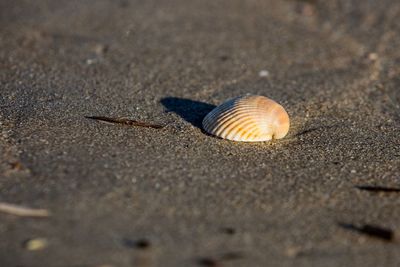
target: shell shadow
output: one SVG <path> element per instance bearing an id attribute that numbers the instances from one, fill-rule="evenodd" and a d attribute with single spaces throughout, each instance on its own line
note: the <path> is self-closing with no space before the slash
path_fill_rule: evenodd
<path id="1" fill-rule="evenodd" d="M 183 98 L 171 97 L 167 97 L 160 100 L 161 104 L 167 109 L 167 112 L 174 112 L 186 121 L 192 124 L 192 125 L 201 129 L 202 127 L 202 120 L 210 111 L 216 107 L 215 105 L 209 104 L 202 102 Z"/>

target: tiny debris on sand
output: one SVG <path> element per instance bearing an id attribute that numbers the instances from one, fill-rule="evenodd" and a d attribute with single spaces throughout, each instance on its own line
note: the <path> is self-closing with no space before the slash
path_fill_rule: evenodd
<path id="1" fill-rule="evenodd" d="M 269 71 L 265 70 L 261 70 L 259 73 L 259 77 L 268 77 L 269 75 Z"/>
<path id="2" fill-rule="evenodd" d="M 218 261 L 214 259 L 210 258 L 201 258 L 197 260 L 198 265 L 202 266 L 213 267 L 219 266 Z"/>
<path id="3" fill-rule="evenodd" d="M 386 241 L 394 241 L 395 237 L 395 234 L 393 230 L 379 226 L 366 224 L 359 226 L 353 224 L 339 223 L 339 226 L 345 229 L 346 229 L 357 232 L 361 234 L 367 235 L 374 238 L 380 239 Z"/>
<path id="4" fill-rule="evenodd" d="M 222 262 L 230 261 L 234 260 L 238 260 L 244 258 L 244 254 L 240 252 L 226 252 L 228 253 L 224 253 L 216 257 L 202 257 L 197 260 L 198 265 L 203 266 L 221 266 Z"/>
<path id="5" fill-rule="evenodd" d="M 34 209 L 17 205 L 8 203 L 0 202 L 0 212 L 6 213 L 18 216 L 25 217 L 49 217 L 50 215 L 49 211 L 44 209 Z"/>
<path id="6" fill-rule="evenodd" d="M 12 170 L 16 170 L 18 171 L 23 169 L 23 166 L 21 162 L 17 161 L 13 162 L 11 162 L 10 165 L 12 169 Z"/>
<path id="7" fill-rule="evenodd" d="M 371 53 L 369 54 L 368 55 L 368 59 L 372 61 L 376 61 L 379 57 L 377 53 Z"/>
<path id="8" fill-rule="evenodd" d="M 371 192 L 382 193 L 400 193 L 400 188 L 396 187 L 375 186 L 370 185 L 363 185 L 359 186 L 356 186 L 357 189 Z"/>
<path id="9" fill-rule="evenodd" d="M 151 247 L 151 244 L 149 240 L 142 238 L 143 239 L 134 240 L 126 238 L 125 237 L 122 241 L 122 244 L 126 247 L 131 248 L 142 249 L 146 249 Z"/>
<path id="10" fill-rule="evenodd" d="M 284 252 L 285 255 L 292 258 L 296 257 L 300 255 L 302 251 L 302 248 L 298 246 L 291 246 L 287 248 L 286 249 Z"/>
<path id="11" fill-rule="evenodd" d="M 233 227 L 225 227 L 221 229 L 222 232 L 229 235 L 233 235 L 237 232 L 236 231 Z"/>
<path id="12" fill-rule="evenodd" d="M 30 251 L 34 251 L 41 250 L 47 247 L 48 243 L 47 239 L 43 238 L 33 238 L 35 239 L 30 239 L 24 242 L 23 247 L 24 245 L 24 248 Z"/>
<path id="13" fill-rule="evenodd" d="M 109 47 L 107 45 L 98 43 L 98 44 L 93 45 L 92 47 L 92 51 L 96 53 L 96 54 L 101 56 L 102 55 L 106 53 L 108 51 Z"/>

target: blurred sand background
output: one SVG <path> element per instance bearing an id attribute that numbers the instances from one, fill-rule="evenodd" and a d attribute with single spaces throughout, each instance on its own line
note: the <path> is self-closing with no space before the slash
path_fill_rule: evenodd
<path id="1" fill-rule="evenodd" d="M 340 223 L 357 225 L 370 224 L 400 232 L 400 193 L 375 193 L 355 188 L 364 185 L 400 186 L 400 2 L 396 0 L 334 0 L 328 1 L 262 0 L 164 0 L 95 0 L 89 1 L 67 0 L 2 0 L 0 4 L 0 201 L 50 210 L 50 218 L 24 218 L 0 213 L 0 265 L 5 267 L 198 266 L 400 266 L 400 247 L 398 241 L 386 242 L 343 227 Z M 280 141 L 253 144 L 232 142 L 211 137 L 203 133 L 200 127 L 203 116 L 213 107 L 225 100 L 246 93 L 265 95 L 281 103 L 291 116 L 292 126 L 288 136 Z M 162 130 L 101 123 L 84 116 L 124 117 L 166 125 Z M 30 251 L 26 246 L 26 239 L 44 238 L 48 242 L 46 248 Z M 260 71 L 268 71 L 267 76 L 260 77 Z"/>

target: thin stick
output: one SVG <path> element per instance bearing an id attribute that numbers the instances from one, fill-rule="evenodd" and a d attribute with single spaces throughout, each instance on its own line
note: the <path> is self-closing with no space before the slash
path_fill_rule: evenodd
<path id="1" fill-rule="evenodd" d="M 0 202 L 0 212 L 6 213 L 18 216 L 25 217 L 49 217 L 50 215 L 49 211 L 44 209 L 34 209 L 17 205 L 8 203 Z"/>
<path id="2" fill-rule="evenodd" d="M 160 129 L 164 127 L 163 125 L 154 124 L 141 121 L 132 120 L 124 118 L 112 118 L 101 116 L 85 116 L 86 118 L 91 119 L 102 121 L 110 123 L 123 124 L 123 125 L 134 126 L 145 127 L 149 128 Z"/>
<path id="3" fill-rule="evenodd" d="M 381 227 L 379 226 L 366 224 L 359 226 L 352 224 L 342 223 L 338 223 L 339 226 L 346 229 L 353 231 L 376 238 L 381 239 L 387 241 L 391 241 L 395 238 L 395 234 L 394 231 L 388 228 Z"/>
<path id="4" fill-rule="evenodd" d="M 356 188 L 360 190 L 364 190 L 372 192 L 379 192 L 392 193 L 390 192 L 396 193 L 400 193 L 400 188 L 393 187 L 377 186 L 366 185 L 362 185 L 360 186 L 355 186 Z"/>

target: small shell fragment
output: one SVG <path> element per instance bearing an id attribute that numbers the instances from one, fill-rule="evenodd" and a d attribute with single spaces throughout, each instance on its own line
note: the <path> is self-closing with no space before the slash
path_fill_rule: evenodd
<path id="1" fill-rule="evenodd" d="M 269 71 L 265 70 L 261 70 L 259 73 L 259 77 L 268 77 L 269 75 Z"/>
<path id="2" fill-rule="evenodd" d="M 47 239 L 43 238 L 33 238 L 35 239 L 30 239 L 25 241 L 24 246 L 27 250 L 32 251 L 41 250 L 47 247 L 48 244 Z"/>
<path id="3" fill-rule="evenodd" d="M 273 139 L 278 139 L 282 138 L 288 133 L 290 125 L 289 116 L 283 107 L 274 101 L 264 96 L 250 95 L 246 95 L 229 100 L 216 107 L 203 120 L 203 127 L 206 132 L 215 136 L 233 141 L 256 142 L 267 141 Z"/>
<path id="4" fill-rule="evenodd" d="M 2 212 L 18 216 L 27 217 L 49 217 L 51 213 L 47 210 L 43 209 L 34 209 L 17 205 L 8 203 L 0 202 L 0 212 Z"/>

